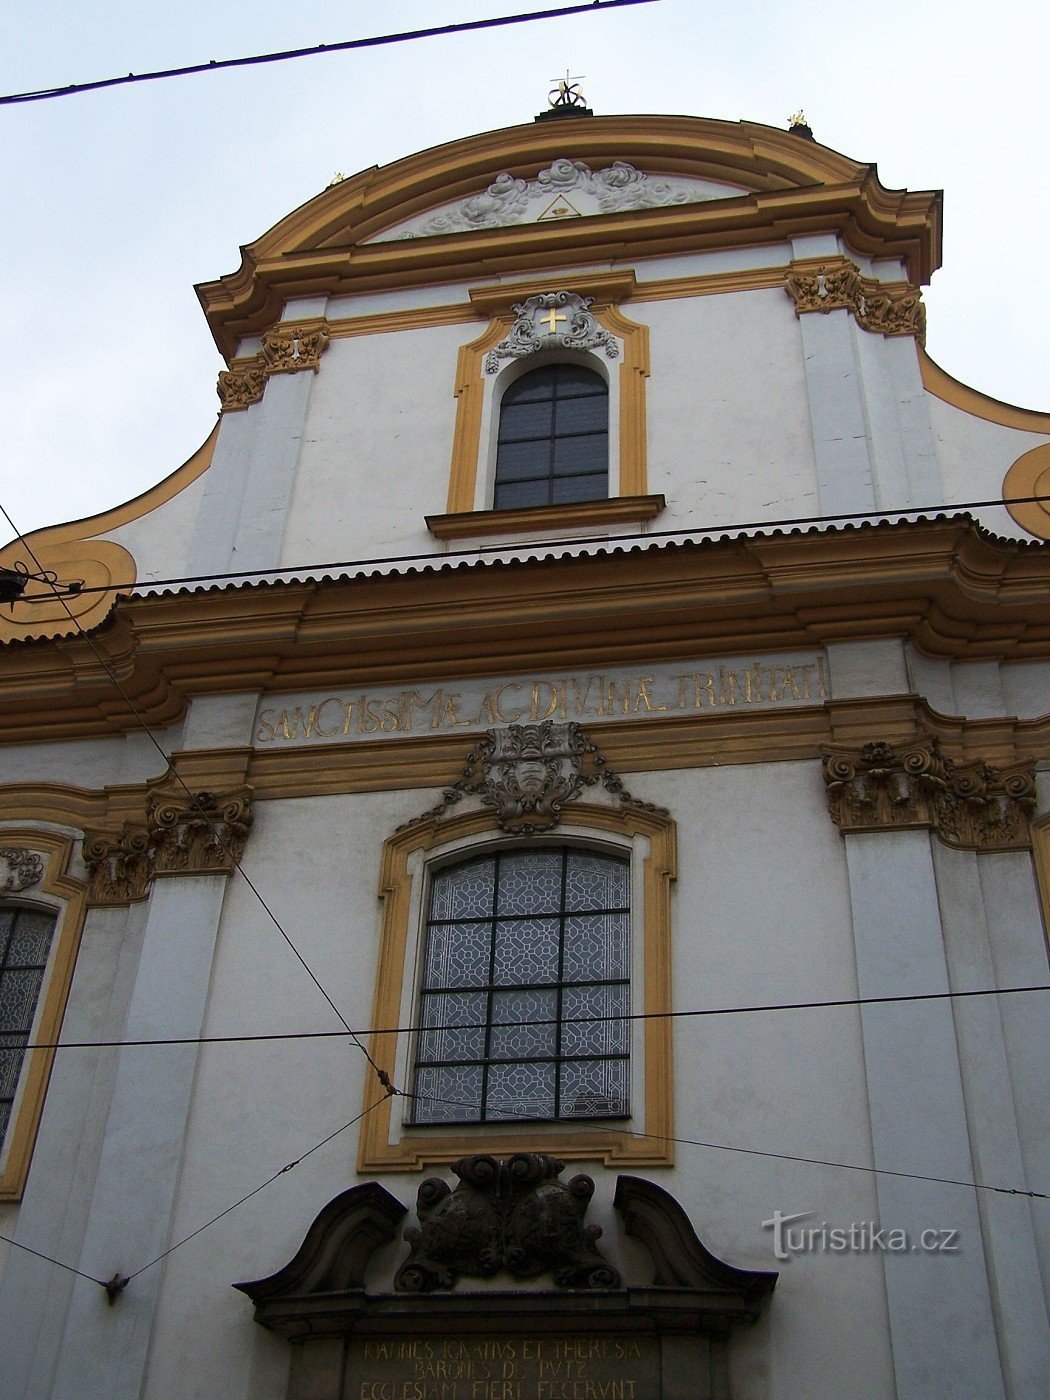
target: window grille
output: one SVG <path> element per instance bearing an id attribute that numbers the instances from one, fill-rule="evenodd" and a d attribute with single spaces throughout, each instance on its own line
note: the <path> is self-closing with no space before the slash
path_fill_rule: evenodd
<path id="1" fill-rule="evenodd" d="M 417 1124 L 626 1117 L 628 1110 L 630 975 L 629 861 L 576 846 L 493 852 L 440 870 L 433 878 L 429 900 L 415 1081 L 414 1120 Z"/>
<path id="2" fill-rule="evenodd" d="M 56 921 L 49 911 L 16 906 L 0 908 L 0 1145 L 2 1145 L 10 1120 L 19 1080 L 34 1021 Z"/>

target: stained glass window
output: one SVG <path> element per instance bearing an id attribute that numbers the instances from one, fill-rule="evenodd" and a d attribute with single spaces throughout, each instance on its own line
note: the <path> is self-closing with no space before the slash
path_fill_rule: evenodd
<path id="1" fill-rule="evenodd" d="M 608 496 L 608 387 L 598 373 L 573 364 L 554 364 L 527 373 L 511 384 L 501 399 L 494 504 L 496 510 L 604 499 Z"/>
<path id="2" fill-rule="evenodd" d="M 577 847 L 544 847 L 491 853 L 440 870 L 431 881 L 415 1079 L 414 1122 L 422 1124 L 453 1122 L 613 1118 L 628 1114 L 629 1021 L 629 861 Z"/>
<path id="3" fill-rule="evenodd" d="M 55 925 L 55 916 L 48 911 L 12 906 L 0 909 L 0 1146 L 3 1142 L 10 1119 L 21 1070 L 35 1015 Z"/>

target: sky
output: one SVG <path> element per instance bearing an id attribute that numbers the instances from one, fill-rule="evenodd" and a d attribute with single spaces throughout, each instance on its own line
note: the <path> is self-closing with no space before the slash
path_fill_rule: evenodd
<path id="1" fill-rule="evenodd" d="M 7 336 L 0 390 L 0 501 L 21 531 L 98 512 L 146 490 L 192 454 L 215 424 L 219 359 L 192 286 L 237 269 L 240 248 L 333 180 L 470 133 L 531 121 L 544 106 L 552 77 L 577 73 L 595 114 L 658 112 L 755 121 L 781 127 L 801 107 L 819 141 L 857 160 L 875 162 L 886 187 L 944 190 L 944 265 L 926 290 L 929 352 L 949 373 L 999 400 L 1050 411 L 1050 283 L 1045 52 L 1050 33 L 1047 9 L 1007 0 L 993 8 L 973 0 L 888 0 L 865 6 L 657 0 L 651 3 L 493 30 L 174 79 L 0 109 L 0 183 L 7 212 L 0 226 Z M 306 7 L 261 0 L 187 0 L 162 7 L 123 0 L 39 0 L 0 12 L 0 94 L 551 7 L 559 0 L 403 0 L 394 4 L 314 0 Z"/>

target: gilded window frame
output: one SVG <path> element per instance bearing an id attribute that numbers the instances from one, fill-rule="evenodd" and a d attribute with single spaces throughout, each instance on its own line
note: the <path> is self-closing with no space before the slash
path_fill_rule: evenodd
<path id="1" fill-rule="evenodd" d="M 632 856 L 632 885 L 636 858 L 640 866 L 641 908 L 632 918 L 633 937 L 641 941 L 642 989 L 632 1000 L 633 1010 L 646 1013 L 641 1027 L 643 1108 L 628 1121 L 605 1127 L 575 1119 L 513 1126 L 489 1123 L 414 1126 L 395 1118 L 390 1097 L 368 1112 L 362 1122 L 357 1167 L 360 1174 L 421 1170 L 427 1165 L 451 1163 L 472 1152 L 512 1153 L 524 1149 L 551 1153 L 564 1159 L 597 1161 L 612 1167 L 674 1165 L 673 1118 L 670 890 L 676 875 L 676 829 L 673 820 L 659 812 L 574 803 L 563 816 L 567 834 L 550 833 L 556 840 L 618 838 L 623 849 L 645 837 L 648 854 Z M 411 1063 L 411 1035 L 397 1032 L 407 988 L 416 1004 L 417 968 L 408 956 L 416 944 L 427 862 L 467 854 L 478 839 L 505 840 L 489 810 L 482 810 L 443 820 L 433 818 L 399 831 L 383 845 L 378 893 L 383 905 L 381 939 L 372 1017 L 371 1055 L 389 1074 Z M 364 1108 L 375 1102 L 374 1084 L 368 1079 L 364 1091 Z"/>
<path id="2" fill-rule="evenodd" d="M 2 896 L 6 905 L 50 910 L 57 916 L 48 963 L 30 1035 L 30 1043 L 51 1047 L 60 1035 L 87 909 L 87 884 L 69 874 L 74 839 L 59 833 L 29 829 L 7 828 L 0 830 L 0 843 L 34 851 L 44 858 L 44 872 L 39 883 L 30 890 Z M 27 1050 L 0 1161 L 0 1202 L 19 1201 L 24 1193 L 55 1056 L 54 1048 Z"/>

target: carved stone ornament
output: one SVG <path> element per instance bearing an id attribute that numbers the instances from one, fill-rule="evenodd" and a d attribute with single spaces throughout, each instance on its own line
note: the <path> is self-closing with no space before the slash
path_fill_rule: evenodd
<path id="1" fill-rule="evenodd" d="M 318 371 L 320 358 L 331 340 L 327 321 L 321 320 L 301 325 L 276 326 L 262 336 L 262 353 L 242 362 L 235 362 L 231 369 L 219 373 L 217 388 L 222 412 L 243 411 L 263 398 L 267 379 L 274 374 L 295 373 L 307 370 Z"/>
<path id="2" fill-rule="evenodd" d="M 89 871 L 89 903 L 98 906 L 121 905 L 148 897 L 150 883 L 157 877 L 184 874 L 228 874 L 241 857 L 252 823 L 251 788 L 245 787 L 221 795 L 202 790 L 191 795 L 183 791 L 148 794 L 145 821 L 140 827 L 127 824 L 118 832 L 85 832 L 82 854 Z"/>
<path id="3" fill-rule="evenodd" d="M 257 363 L 221 372 L 218 377 L 217 391 L 220 399 L 222 412 L 241 411 L 262 400 L 267 376 L 260 359 Z"/>
<path id="4" fill-rule="evenodd" d="M 97 906 L 116 906 L 147 898 L 151 872 L 149 832 L 125 826 L 119 833 L 86 832 L 83 841 L 83 856 L 89 872 L 88 902 Z"/>
<path id="5" fill-rule="evenodd" d="M 880 741 L 868 743 L 860 750 L 824 749 L 823 768 L 830 814 L 843 833 L 922 827 L 932 828 L 943 843 L 953 848 L 984 852 L 1024 849 L 1031 845 L 1029 818 L 1035 809 L 1035 765 L 1023 762 L 1001 769 L 980 761 L 958 764 L 941 753 L 937 739 L 923 739 L 899 749 Z"/>
<path id="6" fill-rule="evenodd" d="M 44 871 L 44 861 L 40 855 L 25 848 L 0 848 L 0 893 L 17 893 L 30 888 L 41 881 Z"/>
<path id="7" fill-rule="evenodd" d="M 468 795 L 476 795 L 484 805 L 495 809 L 499 828 L 511 834 L 530 835 L 556 827 L 565 806 L 586 788 L 598 784 L 615 796 L 620 806 L 667 814 L 664 809 L 634 798 L 576 722 L 558 723 L 548 720 L 541 723 L 510 726 L 488 730 L 485 737 L 468 753 L 462 778 L 445 790 L 440 803 L 398 829 L 411 827 L 440 816 Z"/>
<path id="8" fill-rule="evenodd" d="M 267 374 L 282 373 L 294 373 L 306 370 L 318 371 L 320 358 L 329 344 L 330 334 L 327 324 L 323 322 L 304 326 L 281 326 L 265 333 L 262 338 L 262 354 Z"/>
<path id="9" fill-rule="evenodd" d="M 526 357 L 543 349 L 603 349 L 608 359 L 616 359 L 621 351 L 615 339 L 588 310 L 594 299 L 566 291 L 533 295 L 524 302 L 513 305 L 516 318 L 507 337 L 490 351 L 485 360 L 486 373 L 493 374 L 497 372 L 503 359 Z"/>
<path id="10" fill-rule="evenodd" d="M 884 284 L 862 275 L 854 263 L 842 256 L 817 264 L 809 262 L 792 263 L 784 285 L 794 303 L 796 316 L 816 312 L 825 314 L 840 309 L 849 310 L 864 330 L 886 336 L 915 335 L 922 342 L 925 338 L 925 311 L 919 288 L 910 284 Z"/>
<path id="11" fill-rule="evenodd" d="M 673 180 L 647 175 L 626 161 L 616 161 L 602 170 L 594 171 L 583 161 L 559 156 L 533 180 L 522 179 L 503 171 L 480 193 L 380 237 L 381 241 L 400 240 L 535 222 L 685 204 L 720 197 L 736 191 L 718 190 L 704 182 L 689 179 Z"/>
<path id="12" fill-rule="evenodd" d="M 288 1394 L 291 1400 L 346 1400 L 350 1396 L 495 1400 L 600 1400 L 731 1400 L 727 1343 L 734 1330 L 757 1322 L 777 1283 L 777 1273 L 734 1268 L 705 1249 L 682 1206 L 663 1188 L 641 1178 L 619 1175 L 612 1204 L 626 1233 L 640 1245 L 624 1259 L 625 1279 L 596 1250 L 597 1231 L 581 1223 L 591 1192 L 588 1177 L 558 1181 L 559 1162 L 524 1152 L 503 1162 L 491 1157 L 469 1157 L 454 1168 L 461 1181 L 454 1191 L 440 1178 L 420 1188 L 420 1228 L 404 1231 L 411 1251 L 390 1289 L 373 1291 L 365 1285 L 387 1275 L 387 1244 L 395 1235 L 405 1207 L 375 1182 L 362 1183 L 338 1195 L 318 1216 L 291 1262 L 268 1278 L 236 1285 L 255 1305 L 255 1321 L 292 1342 Z M 468 1287 L 472 1277 L 493 1278 L 494 1286 Z"/>
<path id="13" fill-rule="evenodd" d="M 404 1231 L 411 1252 L 394 1279 L 395 1291 L 414 1293 L 453 1288 L 460 1276 L 487 1278 L 504 1271 L 521 1281 L 549 1273 L 559 1288 L 607 1289 L 619 1287 L 620 1275 L 595 1248 L 601 1228 L 583 1222 L 594 1188 L 593 1179 L 579 1173 L 566 1184 L 559 1179 L 565 1163 L 546 1154 L 520 1153 L 502 1161 L 484 1154 L 462 1158 L 450 1168 L 460 1182 L 453 1191 L 442 1178 L 427 1178 L 417 1192 L 418 1226 Z"/>
<path id="14" fill-rule="evenodd" d="M 179 791 L 161 797 L 153 793 L 148 800 L 147 821 L 153 858 L 153 877 L 175 874 L 229 873 L 240 858 L 253 820 L 250 788 L 220 795 L 205 790 L 192 795 Z"/>

